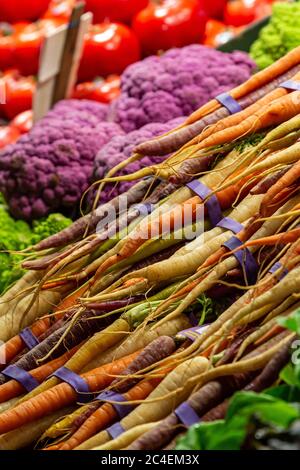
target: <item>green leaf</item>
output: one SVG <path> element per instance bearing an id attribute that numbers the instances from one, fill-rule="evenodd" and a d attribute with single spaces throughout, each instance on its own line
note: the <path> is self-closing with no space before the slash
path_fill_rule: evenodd
<path id="1" fill-rule="evenodd" d="M 280 399 L 285 401 L 289 403 L 293 403 L 300 402 L 300 389 L 296 387 L 285 384 L 281 384 L 281 385 L 276 386 L 266 390 L 264 393 Z"/>
<path id="2" fill-rule="evenodd" d="M 300 335 L 300 309 L 297 309 L 291 314 L 287 317 L 279 317 L 277 321 L 282 326 Z"/>
<path id="3" fill-rule="evenodd" d="M 221 420 L 210 423 L 203 423 L 192 426 L 188 431 L 185 436 L 179 439 L 175 450 L 238 450 L 241 446 L 245 438 L 246 432 L 246 428 L 239 426 L 229 426 L 224 420 Z"/>
<path id="4" fill-rule="evenodd" d="M 226 421 L 228 421 L 244 416 L 249 419 L 252 415 L 256 415 L 263 421 L 272 423 L 286 428 L 292 421 L 298 417 L 298 411 L 291 405 L 282 400 L 263 393 L 257 394 L 253 392 L 237 392 L 234 396 L 230 403 L 226 417 Z"/>
<path id="5" fill-rule="evenodd" d="M 280 378 L 288 385 L 297 387 L 300 389 L 300 364 L 294 365 L 290 362 L 280 373 Z"/>
<path id="6" fill-rule="evenodd" d="M 299 417 L 299 409 L 291 404 L 284 401 L 280 398 L 265 393 L 257 394 L 253 392 L 237 392 L 232 399 L 229 406 L 225 420 L 221 420 L 210 423 L 201 423 L 191 427 L 185 436 L 179 440 L 176 449 L 179 450 L 236 450 L 240 449 L 244 442 L 247 434 L 249 424 L 254 416 L 266 424 L 274 424 L 284 429 L 288 427 L 293 421 Z"/>

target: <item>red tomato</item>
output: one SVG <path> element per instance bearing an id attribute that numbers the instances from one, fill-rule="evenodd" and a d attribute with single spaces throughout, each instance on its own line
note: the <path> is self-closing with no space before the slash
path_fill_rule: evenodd
<path id="1" fill-rule="evenodd" d="M 22 134 L 26 133 L 30 131 L 33 125 L 33 115 L 32 110 L 28 110 L 19 114 L 11 121 L 10 126 L 17 129 L 21 134 Z"/>
<path id="2" fill-rule="evenodd" d="M 0 32 L 0 70 L 4 71 L 5 70 L 13 66 L 14 58 L 13 59 L 14 49 L 14 37 L 12 36 L 2 36 Z"/>
<path id="3" fill-rule="evenodd" d="M 149 0 L 85 0 L 86 6 L 86 11 L 91 11 L 95 17 L 93 19 L 94 23 L 100 23 L 108 19 L 114 22 L 120 22 L 129 23 L 136 14 L 148 5 Z"/>
<path id="4" fill-rule="evenodd" d="M 50 1 L 51 0 L 0 0 L 0 21 L 7 21 L 11 23 L 24 20 L 33 21 L 39 19 L 46 10 Z"/>
<path id="5" fill-rule="evenodd" d="M 151 2 L 148 7 L 137 14 L 133 22 L 133 28 L 141 42 L 142 48 L 145 55 L 154 54 L 161 50 L 166 50 L 173 47 L 181 47 L 193 43 L 202 41 L 204 35 L 206 20 L 206 16 L 201 5 L 198 0 L 163 0 L 158 2 Z"/>
<path id="6" fill-rule="evenodd" d="M 111 75 L 105 80 L 101 79 L 90 82 L 81 83 L 77 85 L 74 91 L 72 98 L 79 99 L 88 99 L 96 101 L 105 103 L 109 103 L 120 95 L 120 77 L 116 75 Z"/>
<path id="7" fill-rule="evenodd" d="M 4 147 L 17 141 L 20 136 L 20 132 L 15 128 L 8 126 L 2 126 L 4 127 L 0 127 L 0 149 L 4 148 Z"/>
<path id="8" fill-rule="evenodd" d="M 65 21 L 61 19 L 52 20 L 48 19 L 44 19 L 29 25 L 15 38 L 15 50 L 14 54 L 15 58 L 15 65 L 22 75 L 35 75 L 38 71 L 40 51 L 45 34 L 54 30 L 60 25 L 65 23 Z"/>
<path id="9" fill-rule="evenodd" d="M 47 19 L 55 18 L 59 18 L 63 19 L 67 21 L 70 18 L 72 10 L 76 2 L 76 0 L 51 0 L 51 1 L 47 10 L 43 16 L 43 18 L 49 18 Z"/>
<path id="10" fill-rule="evenodd" d="M 3 71 L 14 66 L 14 60 L 15 38 L 16 34 L 20 33 L 27 25 L 29 23 L 17 23 L 13 25 L 6 23 L 0 23 L 0 70 Z"/>
<path id="11" fill-rule="evenodd" d="M 205 39 L 203 43 L 208 46 L 215 47 L 216 47 L 220 44 L 218 44 L 218 39 L 219 35 L 225 32 L 226 32 L 227 28 L 225 24 L 221 22 L 214 19 L 209 19 L 206 24 L 205 35 Z"/>
<path id="12" fill-rule="evenodd" d="M 31 109 L 32 105 L 32 100 L 35 86 L 35 82 L 33 77 L 20 77 L 16 71 L 12 71 L 4 75 L 1 79 L 2 84 L 5 88 L 5 103 L 1 105 L 2 113 L 10 120 L 20 113 L 26 110 Z"/>
<path id="13" fill-rule="evenodd" d="M 89 81 L 98 76 L 106 77 L 111 74 L 116 74 L 120 75 L 127 66 L 140 59 L 140 48 L 138 40 L 134 33 L 127 26 L 116 23 L 104 23 L 91 26 L 86 38 L 78 75 L 79 81 Z"/>
<path id="14" fill-rule="evenodd" d="M 232 0 L 227 3 L 225 9 L 224 16 L 224 20 L 226 24 L 238 27 L 241 26 L 246 25 L 252 22 L 256 19 L 256 14 L 255 10 L 256 4 L 256 0 Z"/>
<path id="15" fill-rule="evenodd" d="M 215 19 L 222 20 L 224 15 L 224 10 L 228 0 L 200 0 L 204 10 L 209 17 Z"/>

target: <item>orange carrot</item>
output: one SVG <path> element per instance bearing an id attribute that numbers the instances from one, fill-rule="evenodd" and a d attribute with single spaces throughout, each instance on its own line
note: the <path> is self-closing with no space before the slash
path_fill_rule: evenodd
<path id="1" fill-rule="evenodd" d="M 266 245 L 285 244 L 291 243 L 297 240 L 300 236 L 300 228 L 296 228 L 288 232 L 282 233 L 280 233 L 266 237 L 256 239 L 247 241 L 242 245 L 237 249 L 239 250 L 245 247 Z"/>
<path id="2" fill-rule="evenodd" d="M 229 95 L 236 99 L 243 97 L 271 81 L 278 76 L 289 70 L 300 62 L 300 46 L 291 51 L 283 57 L 265 69 L 257 73 L 251 77 L 245 82 L 229 92 Z M 198 120 L 202 117 L 213 112 L 222 106 L 220 104 L 217 100 L 213 99 L 201 107 L 188 117 L 188 118 L 185 122 L 185 126 Z"/>
<path id="3" fill-rule="evenodd" d="M 285 328 L 279 325 L 274 325 L 270 330 L 257 340 L 254 343 L 255 346 L 258 346 L 266 342 L 270 339 L 283 331 L 284 331 Z"/>
<path id="4" fill-rule="evenodd" d="M 47 377 L 60 367 L 64 365 L 69 358 L 78 350 L 81 345 L 78 345 L 70 350 L 60 357 L 49 362 L 29 372 L 32 377 L 33 377 L 40 383 Z M 0 386 L 0 403 L 7 401 L 24 393 L 24 387 L 17 380 L 11 380 L 1 385 Z"/>
<path id="5" fill-rule="evenodd" d="M 88 287 L 87 285 L 83 285 L 78 289 L 63 300 L 61 302 L 54 310 L 54 315 L 44 317 L 37 320 L 30 328 L 32 333 L 37 337 L 43 334 L 51 325 L 55 321 L 61 319 L 64 315 L 66 310 L 74 306 L 79 298 L 84 294 Z M 0 347 L 1 354 L 3 354 L 6 359 L 6 363 L 9 363 L 17 354 L 21 352 L 24 347 L 24 343 L 22 338 L 18 335 L 16 335 Z"/>
<path id="6" fill-rule="evenodd" d="M 107 270 L 109 267 L 133 254 L 145 241 L 149 239 L 155 234 L 160 235 L 164 228 L 164 219 L 167 214 L 163 214 L 158 217 L 158 219 L 140 226 L 137 233 L 136 230 L 134 238 L 129 238 L 117 254 L 110 257 L 99 267 L 94 278 L 95 281 L 100 274 Z M 195 196 L 178 205 L 168 213 L 168 219 L 170 230 L 174 228 L 176 221 L 182 221 L 184 216 L 184 212 L 187 206 L 192 206 L 192 212 L 195 212 L 201 200 L 198 196 Z"/>
<path id="7" fill-rule="evenodd" d="M 243 120 L 247 118 L 254 113 L 258 111 L 264 106 L 281 97 L 286 95 L 289 91 L 283 88 L 277 88 L 266 95 L 245 109 L 237 113 L 228 116 L 220 120 L 213 125 L 206 128 L 201 133 L 188 143 L 189 146 L 195 143 L 198 143 L 203 140 L 210 136 L 227 128 L 240 124 Z M 300 74 L 297 74 L 299 80 L 300 78 Z"/>
<path id="8" fill-rule="evenodd" d="M 272 201 L 274 197 L 275 197 L 289 186 L 295 182 L 300 176 L 300 159 L 268 190 L 263 199 L 261 203 L 261 207 L 260 212 L 263 217 L 268 214 L 268 208 Z"/>
<path id="9" fill-rule="evenodd" d="M 0 434 L 6 433 L 23 425 L 34 421 L 59 409 L 76 401 L 77 397 L 76 391 L 68 384 L 63 382 L 40 394 L 0 414 Z M 132 354 L 93 370 L 80 376 L 88 383 L 91 392 L 101 391 L 111 383 L 115 376 L 120 374 L 139 353 L 139 351 Z"/>
<path id="10" fill-rule="evenodd" d="M 121 247 L 118 253 L 110 257 L 99 267 L 93 280 L 94 283 L 97 278 L 110 267 L 135 253 L 138 248 L 147 240 L 151 238 L 153 234 L 157 235 L 161 235 L 165 227 L 164 221 L 167 214 L 161 214 L 157 219 L 153 221 L 140 226 L 139 233 L 135 232 L 135 236 L 128 239 L 123 247 Z M 237 197 L 241 193 L 243 197 L 247 191 L 248 193 L 255 182 L 246 186 L 246 184 L 254 175 L 248 175 L 233 185 L 223 190 L 216 193 L 219 202 L 222 209 L 227 209 Z M 180 221 L 183 227 L 184 224 L 184 218 L 188 207 L 191 207 L 191 215 L 194 216 L 199 206 L 204 201 L 198 196 L 193 196 L 181 204 L 178 204 L 173 210 L 168 213 L 168 225 L 171 231 Z M 245 187 L 244 193 L 240 191 L 243 187 Z"/>
<path id="11" fill-rule="evenodd" d="M 197 150 L 218 146 L 235 140 L 246 135 L 250 132 L 253 133 L 259 130 L 281 123 L 290 119 L 300 112 L 300 91 L 295 91 L 272 102 L 248 116 L 248 117 L 240 122 L 240 124 L 226 128 L 213 134 L 200 142 L 197 146 Z"/>
<path id="12" fill-rule="evenodd" d="M 118 416 L 116 411 L 112 404 L 108 403 L 105 403 L 93 413 L 72 436 L 60 446 L 60 450 L 72 450 L 101 430 L 104 429 L 114 421 L 115 421 Z M 162 378 L 154 378 L 149 380 L 145 380 L 136 385 L 128 392 L 124 395 L 127 401 L 138 400 L 143 400 L 149 395 L 162 379 Z"/>

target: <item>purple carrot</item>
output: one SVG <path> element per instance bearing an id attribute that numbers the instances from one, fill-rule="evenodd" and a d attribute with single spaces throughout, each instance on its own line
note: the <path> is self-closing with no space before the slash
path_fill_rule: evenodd
<path id="1" fill-rule="evenodd" d="M 144 142 L 138 145 L 134 150 L 134 152 L 144 155 L 151 156 L 166 155 L 177 150 L 199 134 L 208 126 L 213 124 L 229 115 L 229 112 L 226 108 L 222 107 L 214 112 L 209 114 L 200 120 L 185 127 L 181 127 L 170 133 L 159 138 Z M 299 64 L 285 73 L 279 76 L 261 88 L 252 92 L 238 101 L 238 102 L 243 110 L 271 91 L 278 87 L 283 82 L 291 78 L 299 71 L 300 67 Z"/>
<path id="2" fill-rule="evenodd" d="M 192 393 L 186 403 L 196 412 L 200 419 L 203 415 L 213 408 L 226 397 L 231 395 L 236 390 L 241 388 L 250 381 L 254 374 L 239 374 L 233 377 L 226 377 L 206 383 L 199 391 Z M 155 450 L 160 449 L 167 445 L 181 431 L 186 428 L 181 423 L 176 414 L 173 412 L 155 427 L 133 442 L 128 448 L 128 450 Z"/>
<path id="3" fill-rule="evenodd" d="M 244 332 L 239 332 L 238 337 L 234 339 L 231 343 L 226 349 L 222 357 L 217 363 L 216 365 L 218 366 L 222 365 L 227 364 L 233 360 L 245 338 L 246 338 L 257 328 L 251 328 L 247 327 Z"/>
<path id="4" fill-rule="evenodd" d="M 116 310 L 120 308 L 124 308 L 127 306 L 145 299 L 145 296 L 141 294 L 127 299 L 117 300 L 113 301 L 99 302 L 95 302 L 87 304 L 86 303 L 86 308 L 97 311 L 106 312 L 108 312 Z"/>
<path id="5" fill-rule="evenodd" d="M 139 355 L 135 358 L 123 372 L 121 377 L 116 378 L 111 385 L 109 389 L 117 393 L 124 393 L 131 389 L 134 385 L 140 381 L 140 378 L 134 377 L 134 375 L 150 366 L 171 355 L 176 350 L 176 344 L 173 338 L 166 336 L 161 336 L 153 341 L 143 349 Z M 101 404 L 101 401 L 95 401 L 89 405 L 88 409 L 79 416 L 73 423 L 72 431 L 75 432 L 89 417 L 93 413 L 98 409 Z M 129 375 L 131 377 L 124 378 Z"/>
<path id="6" fill-rule="evenodd" d="M 176 173 L 170 176 L 169 182 L 176 184 L 185 184 L 191 181 L 195 176 L 200 174 L 200 173 L 208 170 L 213 162 L 217 159 L 217 155 L 210 155 L 205 157 L 197 158 L 191 158 L 182 163 L 179 169 Z"/>
<path id="7" fill-rule="evenodd" d="M 77 311 L 73 310 L 71 311 L 66 313 L 63 318 L 61 318 L 53 323 L 45 332 L 41 334 L 38 338 L 39 344 L 43 341 L 58 330 L 62 328 L 70 318 Z M 30 351 L 26 346 L 20 353 L 15 356 L 11 362 L 12 363 L 16 363 L 19 359 Z"/>
<path id="8" fill-rule="evenodd" d="M 67 333 L 65 333 L 70 323 L 67 323 L 53 333 L 15 362 L 15 365 L 27 371 L 37 367 L 45 356 L 56 346 L 58 342 L 63 336 L 65 334 L 64 339 L 53 351 L 48 359 L 55 359 L 82 342 L 84 340 L 106 327 L 114 321 L 120 315 L 116 314 L 104 317 L 99 317 L 99 312 L 89 311 L 85 311 L 81 316 L 76 323 L 75 322 Z M 6 379 L 2 372 L 0 375 L 0 384 L 4 383 Z"/>
<path id="9" fill-rule="evenodd" d="M 76 221 L 69 227 L 54 235 L 40 242 L 34 246 L 35 250 L 39 251 L 47 249 L 60 247 L 77 240 L 83 236 L 85 232 L 92 233 L 96 228 L 99 222 L 106 217 L 108 213 L 116 211 L 119 209 L 120 201 L 120 197 L 127 197 L 127 205 L 129 206 L 142 200 L 142 199 L 153 182 L 154 181 L 150 178 L 138 182 L 138 183 L 133 186 L 126 192 L 116 197 L 109 202 L 99 207 L 94 211 L 82 217 Z"/>
<path id="10" fill-rule="evenodd" d="M 267 193 L 266 192 L 290 169 L 292 165 L 287 165 L 286 167 L 276 172 L 269 175 L 268 175 L 260 181 L 259 181 L 257 185 L 253 187 L 250 191 L 250 194 L 254 195 Z"/>
<path id="11" fill-rule="evenodd" d="M 290 347 L 295 338 L 294 336 L 290 341 L 283 346 L 267 364 L 259 375 L 258 375 L 249 383 L 242 389 L 245 391 L 250 391 L 259 393 L 273 385 L 278 378 L 278 376 L 283 367 L 289 362 L 290 356 Z M 213 421 L 219 419 L 224 419 L 226 415 L 230 403 L 230 399 L 227 399 L 211 410 L 206 414 L 202 417 L 202 421 Z"/>

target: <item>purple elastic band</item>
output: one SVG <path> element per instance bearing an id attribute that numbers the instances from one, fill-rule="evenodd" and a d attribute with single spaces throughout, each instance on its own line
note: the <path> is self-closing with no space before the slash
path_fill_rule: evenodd
<path id="1" fill-rule="evenodd" d="M 148 215 L 153 211 L 154 205 L 150 203 L 142 203 L 135 205 L 134 208 L 135 209 L 139 211 L 140 215 Z"/>
<path id="2" fill-rule="evenodd" d="M 232 253 L 242 267 L 244 266 L 246 272 L 247 282 L 250 286 L 256 282 L 258 269 L 259 269 L 255 259 L 250 251 L 246 248 Z M 233 250 L 244 244 L 236 237 L 231 237 L 228 241 L 222 245 L 226 247 L 230 250 Z"/>
<path id="3" fill-rule="evenodd" d="M 219 227 L 228 229 L 234 233 L 238 233 L 244 228 L 243 225 L 236 221 L 228 217 L 224 217 L 217 225 Z"/>
<path id="4" fill-rule="evenodd" d="M 219 221 L 223 218 L 221 209 L 217 198 L 215 194 L 211 195 L 212 191 L 206 186 L 198 180 L 193 180 L 185 185 L 190 189 L 203 200 L 205 200 L 205 206 L 207 207 L 208 213 L 212 226 L 216 226 Z M 209 196 L 210 196 L 206 201 L 205 199 Z"/>
<path id="5" fill-rule="evenodd" d="M 199 336 L 207 329 L 209 325 L 201 325 L 203 326 L 198 326 L 192 327 L 188 329 L 180 331 L 177 335 L 185 337 L 194 342 L 198 335 Z"/>
<path id="6" fill-rule="evenodd" d="M 122 402 L 126 402 L 126 398 L 121 394 L 116 393 L 112 391 L 104 391 L 96 397 L 96 400 L 99 400 L 107 402 L 107 401 Z M 118 414 L 119 418 L 121 419 L 128 415 L 133 409 L 133 405 L 120 405 L 116 403 L 111 403 L 111 404 L 114 408 Z"/>
<path id="7" fill-rule="evenodd" d="M 122 425 L 118 422 L 106 429 L 106 430 L 110 436 L 111 436 L 113 440 L 125 432 L 124 427 L 123 429 Z"/>
<path id="8" fill-rule="evenodd" d="M 292 80 L 288 80 L 278 85 L 281 87 L 290 90 L 296 91 L 300 91 L 300 82 L 297 82 Z"/>
<path id="9" fill-rule="evenodd" d="M 227 93 L 222 93 L 215 97 L 216 100 L 221 104 L 228 110 L 230 114 L 234 114 L 241 111 L 242 109 L 240 105 L 232 96 Z"/>
<path id="10" fill-rule="evenodd" d="M 81 377 L 69 369 L 65 367 L 61 367 L 51 375 L 58 378 L 67 383 L 75 390 L 78 395 L 79 399 L 83 402 L 87 402 L 91 400 L 93 396 L 90 392 L 89 386 L 85 380 Z"/>
<path id="11" fill-rule="evenodd" d="M 2 374 L 6 376 L 11 379 L 13 379 L 17 381 L 23 386 L 25 390 L 29 392 L 36 388 L 38 385 L 39 387 L 39 382 L 31 375 L 26 371 L 19 367 L 15 365 L 10 365 L 2 371 Z"/>
<path id="12" fill-rule="evenodd" d="M 282 268 L 283 268 L 282 264 L 279 262 L 277 262 L 270 268 L 269 273 L 273 274 L 273 273 Z M 284 268 L 279 277 L 279 280 L 283 279 L 289 272 L 287 268 Z"/>
<path id="13" fill-rule="evenodd" d="M 19 335 L 27 347 L 28 349 L 32 349 L 39 344 L 39 341 L 29 328 L 24 328 L 19 334 Z"/>
<path id="14" fill-rule="evenodd" d="M 198 415 L 195 411 L 187 402 L 183 402 L 180 406 L 178 406 L 174 412 L 181 422 L 183 424 L 188 427 L 200 421 L 200 419 Z"/>

